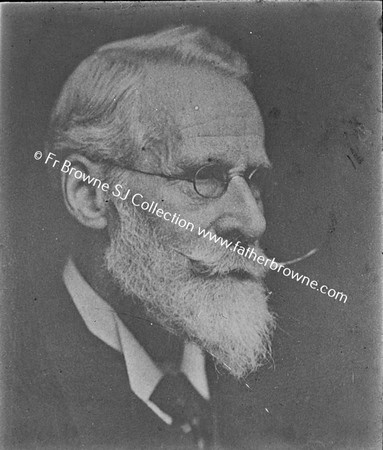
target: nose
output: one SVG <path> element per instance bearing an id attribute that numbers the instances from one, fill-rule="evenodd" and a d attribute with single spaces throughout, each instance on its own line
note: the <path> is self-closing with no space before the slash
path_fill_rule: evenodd
<path id="1" fill-rule="evenodd" d="M 214 227 L 217 234 L 221 236 L 234 236 L 243 242 L 250 243 L 260 239 L 266 228 L 266 221 L 264 216 L 262 203 L 260 197 L 256 198 L 253 194 L 244 178 L 235 175 L 231 180 L 225 193 L 221 198 L 222 204 L 221 215 L 217 220 Z"/>

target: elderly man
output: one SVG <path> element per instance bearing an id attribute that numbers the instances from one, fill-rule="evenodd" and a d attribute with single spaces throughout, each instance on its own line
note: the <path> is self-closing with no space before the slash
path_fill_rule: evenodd
<path id="1" fill-rule="evenodd" d="M 269 165 L 264 146 L 264 131 L 260 111 L 248 87 L 250 73 L 244 59 L 225 44 L 202 29 L 180 27 L 103 46 L 79 65 L 66 83 L 52 114 L 45 158 L 50 162 L 53 154 L 59 162 L 55 167 L 47 162 L 47 169 L 61 188 L 66 208 L 77 224 L 71 254 L 64 268 L 62 294 L 39 302 L 39 342 L 44 376 L 39 398 L 50 403 L 30 427 L 34 441 L 66 448 L 220 448 L 218 404 L 211 386 L 215 371 L 221 367 L 239 379 L 257 369 L 267 355 L 274 319 L 267 307 L 267 290 L 263 282 L 265 267 L 238 254 L 233 246 L 251 247 L 262 255 L 258 242 L 266 227 L 257 177 L 259 169 Z M 135 192 L 140 198 L 180 217 L 194 226 L 186 229 L 159 215 L 149 213 L 130 200 Z M 64 160 L 77 171 L 103 181 L 109 188 L 102 189 L 67 170 L 59 170 Z M 234 244 L 225 247 L 196 233 L 200 228 Z M 55 311 L 47 321 L 43 312 L 47 307 Z"/>

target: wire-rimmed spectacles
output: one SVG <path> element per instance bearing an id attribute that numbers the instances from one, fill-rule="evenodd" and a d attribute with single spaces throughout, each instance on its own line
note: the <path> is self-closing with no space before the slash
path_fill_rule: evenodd
<path id="1" fill-rule="evenodd" d="M 202 197 L 212 199 L 221 197 L 226 191 L 231 179 L 237 176 L 243 177 L 246 181 L 253 195 L 259 196 L 265 176 L 269 171 L 269 167 L 261 165 L 256 168 L 241 174 L 230 174 L 226 167 L 218 163 L 210 163 L 197 168 L 192 177 L 172 176 L 160 173 L 153 173 L 144 171 L 137 169 L 131 169 L 123 166 L 114 161 L 111 165 L 115 165 L 125 170 L 140 173 L 147 175 L 156 176 L 171 180 L 182 180 L 192 182 L 196 192 Z"/>

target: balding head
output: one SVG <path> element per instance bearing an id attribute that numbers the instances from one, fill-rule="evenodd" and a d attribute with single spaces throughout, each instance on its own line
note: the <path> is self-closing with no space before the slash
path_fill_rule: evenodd
<path id="1" fill-rule="evenodd" d="M 51 117 L 49 136 L 46 146 L 47 151 L 51 151 L 62 158 L 74 152 L 79 153 L 96 162 L 112 159 L 129 166 L 141 148 L 147 149 L 168 139 L 170 135 L 175 140 L 177 136 L 173 129 L 170 134 L 165 126 L 159 127 L 147 120 L 150 116 L 147 102 L 142 101 L 145 80 L 158 65 L 186 67 L 203 67 L 225 77 L 231 77 L 245 83 L 249 82 L 250 75 L 246 62 L 240 54 L 234 51 L 226 44 L 203 29 L 189 26 L 182 26 L 153 34 L 116 42 L 103 46 L 81 63 L 65 84 Z M 170 125 L 168 117 L 161 117 L 163 125 Z"/>

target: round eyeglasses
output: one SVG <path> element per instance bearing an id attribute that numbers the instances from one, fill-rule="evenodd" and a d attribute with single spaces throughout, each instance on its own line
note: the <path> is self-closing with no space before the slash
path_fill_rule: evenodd
<path id="1" fill-rule="evenodd" d="M 226 167 L 218 163 L 212 163 L 201 166 L 197 169 L 192 177 L 172 176 L 159 173 L 152 173 L 143 171 L 136 169 L 131 169 L 124 166 L 115 161 L 109 161 L 112 165 L 117 166 L 124 170 L 160 177 L 173 180 L 183 180 L 192 182 L 195 190 L 201 197 L 212 199 L 221 197 L 226 191 L 231 179 L 237 176 L 243 177 L 246 181 L 253 195 L 257 198 L 261 195 L 266 184 L 266 181 L 269 177 L 270 167 L 261 165 L 254 169 L 248 170 L 242 173 L 230 174 Z"/>

